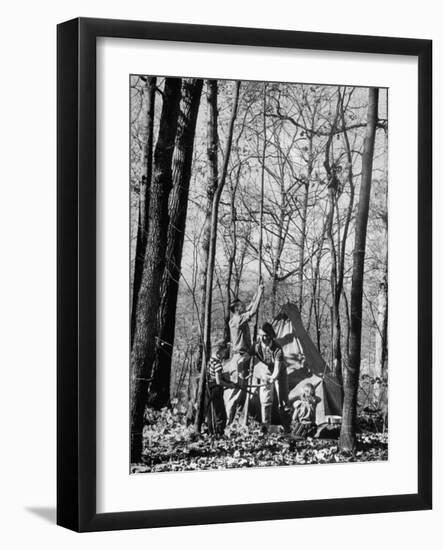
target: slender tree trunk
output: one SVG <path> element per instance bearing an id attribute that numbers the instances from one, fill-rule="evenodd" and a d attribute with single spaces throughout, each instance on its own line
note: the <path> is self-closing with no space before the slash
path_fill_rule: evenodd
<path id="1" fill-rule="evenodd" d="M 266 113 L 267 86 L 263 82 L 263 144 L 261 168 L 260 206 L 259 222 L 258 265 L 258 286 L 262 281 L 263 242 L 264 197 L 265 171 L 267 140 Z M 245 399 L 242 423 L 247 426 L 249 410 L 250 393 L 252 382 L 252 376 L 247 383 L 247 389 Z M 255 316 L 253 334 L 253 343 L 257 340 L 259 317 L 259 309 L 258 307 Z M 277 283 L 276 277 L 274 277 L 273 290 L 273 311 L 272 316 L 274 317 Z M 252 357 L 249 362 L 248 371 L 248 377 L 252 374 L 253 370 L 254 360 Z M 277 266 L 277 271 L 279 268 L 279 260 Z"/>
<path id="2" fill-rule="evenodd" d="M 155 101 L 156 81 L 156 77 L 148 77 L 143 91 L 141 115 L 142 119 L 141 136 L 144 144 L 143 149 L 142 172 L 140 185 L 139 204 L 139 212 L 133 282 L 132 295 L 131 324 L 131 347 L 133 341 L 135 328 L 137 301 L 141 282 L 143 266 L 149 222 L 149 191 L 151 183 L 152 173 L 152 162 L 153 140 Z"/>
<path id="3" fill-rule="evenodd" d="M 345 315 L 346 323 L 346 337 L 345 341 L 346 347 L 346 357 L 349 358 L 350 352 L 350 320 L 349 307 L 347 295 L 343 287 L 342 292 L 342 293 L 344 304 Z"/>
<path id="4" fill-rule="evenodd" d="M 279 216 L 280 218 L 276 237 L 275 254 L 272 277 L 271 296 L 271 313 L 273 318 L 276 313 L 276 309 L 278 298 L 278 285 L 281 280 L 281 262 L 285 240 L 288 230 L 288 226 L 289 220 L 286 214 L 286 191 L 284 187 L 284 181 L 282 180 L 280 184 L 280 209 Z"/>
<path id="5" fill-rule="evenodd" d="M 206 188 L 206 195 L 205 216 L 202 233 L 200 272 L 200 302 L 199 306 L 200 326 L 204 327 L 204 315 L 207 297 L 206 292 L 210 242 L 211 232 L 211 222 L 213 202 L 218 180 L 218 85 L 216 80 L 206 80 L 207 92 L 208 115 L 207 130 L 207 153 L 209 168 L 209 173 L 208 184 Z M 202 333 L 196 361 L 197 368 L 200 368 L 202 363 L 204 342 Z"/>
<path id="6" fill-rule="evenodd" d="M 240 179 L 241 171 L 241 162 L 237 169 L 235 185 L 231 186 L 231 198 L 230 203 L 232 238 L 232 248 L 229 255 L 228 262 L 228 270 L 225 289 L 226 297 L 226 308 L 224 322 L 224 340 L 229 343 L 230 337 L 230 331 L 229 324 L 230 318 L 231 296 L 232 281 L 237 249 L 237 214 L 235 206 L 235 201 L 236 193 Z"/>
<path id="7" fill-rule="evenodd" d="M 300 249 L 299 252 L 298 291 L 298 302 L 299 310 L 302 311 L 303 305 L 304 275 L 305 248 L 307 219 L 309 192 L 310 185 L 313 169 L 313 164 L 314 160 L 313 155 L 313 134 L 312 131 L 309 135 L 308 163 L 306 180 L 304 182 L 304 191 L 302 211 L 301 222 Z M 315 108 L 312 118 L 311 130 L 313 130 L 315 122 L 316 110 Z"/>
<path id="8" fill-rule="evenodd" d="M 160 305 L 160 290 L 164 270 L 168 222 L 169 222 L 168 207 L 169 194 L 172 187 L 172 158 L 176 135 L 180 99 L 181 79 L 175 78 L 167 78 L 164 85 L 162 110 L 157 141 L 154 154 L 154 166 L 150 197 L 149 214 L 149 225 L 142 277 L 137 306 L 135 332 L 131 355 L 132 378 L 131 383 L 131 459 L 133 463 L 140 460 L 142 451 L 143 418 L 148 395 L 148 388 L 157 340 L 157 311 Z"/>
<path id="9" fill-rule="evenodd" d="M 327 228 L 327 233 L 330 251 L 331 270 L 330 273 L 330 283 L 332 299 L 331 314 L 331 319 L 332 339 L 331 337 L 332 351 L 331 356 L 334 372 L 338 380 L 342 381 L 341 366 L 342 361 L 341 344 L 340 300 L 340 293 L 338 288 L 337 265 L 337 253 L 333 233 L 333 227 L 335 195 L 334 189 L 330 189 L 329 197 L 330 203 L 330 208 L 328 216 Z"/>
<path id="10" fill-rule="evenodd" d="M 381 381 L 384 377 L 386 372 L 387 352 L 387 330 L 388 308 L 388 294 L 387 290 L 388 286 L 387 267 L 387 245 L 386 248 L 386 257 L 385 270 L 382 281 L 380 282 L 378 292 L 377 315 L 377 323 L 375 341 L 374 378 L 379 379 L 374 388 L 374 396 L 376 404 L 379 402 L 381 390 Z"/>
<path id="11" fill-rule="evenodd" d="M 227 141 L 222 172 L 215 192 L 212 206 L 210 239 L 209 248 L 208 265 L 206 283 L 206 298 L 204 314 L 203 353 L 203 359 L 200 371 L 200 375 L 197 399 L 197 412 L 195 422 L 195 427 L 196 431 L 200 431 L 203 420 L 206 376 L 206 364 L 210 354 L 210 342 L 212 299 L 212 290 L 216 248 L 219 203 L 226 179 L 231 149 L 234 127 L 234 123 L 236 118 L 240 86 L 240 82 L 236 81 L 234 88 L 234 94 L 233 105 L 229 124 Z"/>
<path id="12" fill-rule="evenodd" d="M 322 255 L 323 246 L 324 238 L 324 232 L 321 238 L 321 245 L 317 256 L 315 268 L 313 277 L 312 300 L 314 317 L 315 327 L 315 331 L 317 348 L 320 352 L 321 348 L 321 335 L 319 315 L 319 299 L 321 287 L 320 274 L 320 266 Z"/>
<path id="13" fill-rule="evenodd" d="M 332 350 L 331 357 L 333 366 L 333 370 L 337 379 L 342 382 L 342 362 L 341 339 L 340 304 L 341 293 L 339 288 L 338 275 L 338 264 L 340 252 L 340 247 L 336 245 L 333 232 L 334 224 L 334 216 L 336 211 L 336 220 L 338 225 L 339 219 L 338 203 L 337 199 L 341 192 L 340 186 L 341 184 L 337 176 L 337 169 L 334 160 L 331 165 L 330 158 L 330 153 L 333 137 L 338 121 L 342 104 L 342 96 L 339 89 L 338 94 L 335 118 L 326 145 L 324 165 L 328 176 L 329 202 L 329 210 L 327 220 L 327 236 L 329 244 L 331 265 L 330 278 L 331 293 L 332 297 L 331 318 L 331 327 L 332 333 L 331 342 Z M 340 242 L 340 231 L 338 228 L 338 242 Z"/>
<path id="14" fill-rule="evenodd" d="M 314 319 L 316 322 L 316 329 L 318 333 L 318 311 L 317 290 L 319 286 L 320 270 L 320 266 L 323 253 L 323 249 L 326 231 L 327 229 L 327 219 L 323 226 L 322 232 L 320 236 L 317 254 L 316 256 L 315 267 L 314 266 L 314 260 L 315 259 L 311 258 L 312 283 L 312 292 L 310 308 L 309 312 L 308 325 L 308 331 L 312 322 L 312 313 L 314 313 Z M 320 351 L 319 343 L 319 339 L 317 339 L 318 348 Z"/>
<path id="15" fill-rule="evenodd" d="M 382 254 L 384 266 L 383 276 L 379 286 L 377 310 L 377 327 L 375 351 L 375 363 L 374 376 L 380 380 L 374 386 L 374 396 L 376 405 L 380 407 L 380 400 L 382 396 L 382 380 L 386 377 L 388 351 L 387 342 L 388 334 L 387 330 L 388 320 L 388 228 L 387 205 L 387 193 L 385 196 L 385 203 L 380 214 L 381 220 L 383 224 L 383 247 Z M 386 150 L 388 143 L 388 136 L 386 128 L 384 136 Z M 387 167 L 385 173 L 386 181 L 388 177 Z"/>
<path id="16" fill-rule="evenodd" d="M 263 85 L 263 147 L 262 151 L 261 174 L 260 201 L 259 228 L 259 237 L 258 250 L 259 254 L 258 263 L 258 284 L 261 284 L 262 274 L 263 248 L 263 230 L 264 208 L 264 197 L 265 175 L 266 156 L 267 146 L 267 138 L 266 115 L 267 106 L 266 101 L 267 97 L 266 95 L 267 87 L 265 82 Z M 254 342 L 257 336 L 258 309 L 257 310 L 254 331 Z"/>
<path id="17" fill-rule="evenodd" d="M 357 400 L 361 355 L 362 304 L 363 290 L 364 266 L 367 226 L 369 208 L 376 127 L 378 115 L 378 100 L 379 92 L 378 88 L 369 88 L 367 124 L 362 161 L 361 185 L 357 217 L 356 221 L 351 294 L 351 329 L 349 362 L 344 371 L 344 397 L 342 423 L 340 438 L 340 449 L 347 451 L 354 451 L 356 447 L 355 429 L 356 425 Z"/>
<path id="18" fill-rule="evenodd" d="M 170 395 L 171 367 L 175 328 L 175 320 L 185 228 L 194 144 L 195 132 L 203 81 L 199 79 L 184 79 L 182 86 L 182 96 L 173 161 L 173 185 L 172 196 L 169 202 L 169 223 L 167 237 L 166 264 L 161 287 L 161 301 L 158 313 L 158 326 L 159 344 L 156 348 L 156 352 L 149 389 L 148 405 L 158 408 L 168 405 Z"/>
<path id="19" fill-rule="evenodd" d="M 276 312 L 276 308 L 278 296 L 277 295 L 281 262 L 281 258 L 283 251 L 284 242 L 283 237 L 283 230 L 285 210 L 285 204 L 286 198 L 284 188 L 284 182 L 281 183 L 280 214 L 280 220 L 278 228 L 275 252 L 275 258 L 272 275 L 271 296 L 271 314 L 274 319 Z"/>
<path id="20" fill-rule="evenodd" d="M 342 295 L 345 303 L 345 316 L 347 325 L 346 340 L 346 357 L 349 358 L 350 325 L 349 312 L 347 297 L 344 291 L 344 269 L 346 253 L 347 238 L 354 205 L 354 201 L 355 189 L 353 171 L 352 152 L 346 127 L 345 112 L 343 104 L 344 95 L 340 105 L 343 134 L 347 158 L 348 170 L 347 178 L 349 185 L 349 200 L 340 250 L 341 250 L 338 265 L 337 283 L 338 309 L 340 305 L 340 298 Z M 340 350 L 340 378 L 341 382 L 343 369 L 341 349 Z M 340 334 L 341 336 L 341 327 Z"/>
<path id="21" fill-rule="evenodd" d="M 304 184 L 304 191 L 302 211 L 301 222 L 300 247 L 299 252 L 299 258 L 298 265 L 299 263 L 298 282 L 298 306 L 300 311 L 302 311 L 303 305 L 304 279 L 305 246 L 308 204 L 309 190 L 309 185 L 312 169 L 312 165 L 310 165 L 308 172 L 308 176 L 307 180 Z"/>
<path id="22" fill-rule="evenodd" d="M 226 342 L 230 342 L 230 333 L 229 322 L 230 318 L 231 296 L 231 288 L 233 267 L 234 257 L 232 252 L 229 257 L 228 264 L 228 270 L 225 287 L 226 301 L 226 309 L 224 314 L 223 337 Z"/>

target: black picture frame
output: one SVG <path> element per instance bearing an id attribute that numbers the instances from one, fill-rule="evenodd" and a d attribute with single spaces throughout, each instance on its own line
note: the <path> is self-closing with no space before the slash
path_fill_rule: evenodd
<path id="1" fill-rule="evenodd" d="M 432 360 L 432 184 L 432 42 L 428 40 L 240 28 L 100 19 L 78 18 L 58 25 L 57 163 L 58 196 L 57 205 L 58 254 L 57 393 L 57 524 L 78 531 L 93 531 L 296 518 L 430 509 L 432 505 L 432 384 L 431 380 Z M 287 48 L 416 56 L 418 60 L 418 406 L 418 449 L 417 494 L 252 504 L 110 513 L 96 512 L 96 226 L 96 37 L 106 37 Z"/>

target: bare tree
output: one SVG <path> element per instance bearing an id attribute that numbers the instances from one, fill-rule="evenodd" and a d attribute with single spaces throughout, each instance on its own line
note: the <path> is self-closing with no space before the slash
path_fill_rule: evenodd
<path id="1" fill-rule="evenodd" d="M 371 187 L 375 137 L 378 118 L 378 102 L 379 92 L 378 88 L 369 88 L 368 101 L 367 123 L 362 162 L 362 171 L 360 192 L 355 231 L 351 297 L 351 315 L 350 352 L 348 364 L 344 370 L 344 397 L 342 423 L 340 438 L 340 449 L 347 451 L 354 451 L 356 447 L 355 429 L 357 406 L 357 400 L 361 355 L 362 304 L 364 267 L 368 216 Z"/>
<path id="2" fill-rule="evenodd" d="M 195 131 L 203 81 L 199 79 L 184 79 L 182 86 L 182 96 L 173 161 L 173 187 L 169 203 L 169 223 L 167 237 L 166 264 L 161 287 L 161 301 L 158 313 L 158 345 L 155 351 L 155 358 L 152 371 L 148 404 L 158 408 L 165 406 L 169 402 L 170 392 L 171 367 L 174 339 L 176 310 L 185 228 L 194 144 Z"/>
<path id="3" fill-rule="evenodd" d="M 215 191 L 213 199 L 211 215 L 211 225 L 207 273 L 205 295 L 206 293 L 204 314 L 203 335 L 203 359 L 201 368 L 197 399 L 197 412 L 195 422 L 196 431 L 200 431 L 203 419 L 206 376 L 206 365 L 210 352 L 210 338 L 211 322 L 212 300 L 212 290 L 216 248 L 219 203 L 226 179 L 234 129 L 234 123 L 236 118 L 240 86 L 240 82 L 236 81 L 234 85 L 234 93 L 233 102 L 224 157 L 222 172 Z"/>
<path id="4" fill-rule="evenodd" d="M 157 311 L 160 304 L 160 290 L 164 269 L 168 222 L 168 204 L 169 194 L 172 187 L 172 158 L 176 136 L 180 97 L 181 79 L 167 78 L 164 85 L 162 110 L 157 141 L 154 154 L 154 165 L 149 204 L 149 225 L 140 291 L 138 297 L 134 338 L 131 355 L 131 462 L 137 462 L 141 459 L 142 446 L 143 417 L 149 391 L 153 389 L 150 385 L 151 372 L 157 340 Z"/>
<path id="5" fill-rule="evenodd" d="M 208 168 L 209 173 L 206 188 L 206 200 L 204 206 L 204 218 L 201 241 L 201 247 L 202 255 L 200 265 L 200 324 L 203 328 L 204 322 L 204 314 L 206 306 L 207 292 L 206 293 L 208 271 L 211 230 L 212 208 L 218 181 L 218 148 L 219 144 L 218 131 L 218 85 L 217 80 L 206 80 L 207 92 L 208 118 L 207 121 L 207 146 Z M 197 364 L 199 367 L 202 363 L 204 342 L 202 337 L 197 357 Z"/>
<path id="6" fill-rule="evenodd" d="M 139 192 L 139 206 L 137 236 L 132 294 L 131 327 L 131 345 L 132 345 L 135 328 L 136 313 L 138 294 L 142 276 L 143 264 L 146 246 L 149 222 L 149 191 L 151 183 L 152 173 L 152 162 L 154 119 L 156 83 L 156 77 L 147 77 L 142 93 L 141 108 L 139 116 L 141 120 L 141 125 L 140 132 L 143 146 L 142 163 L 142 171 Z"/>

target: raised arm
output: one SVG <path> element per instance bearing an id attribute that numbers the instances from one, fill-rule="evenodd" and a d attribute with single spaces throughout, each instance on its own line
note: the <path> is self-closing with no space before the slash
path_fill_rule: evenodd
<path id="1" fill-rule="evenodd" d="M 260 303 L 264 290 L 264 284 L 260 283 L 259 287 L 247 309 L 246 312 L 250 319 L 256 313 Z"/>

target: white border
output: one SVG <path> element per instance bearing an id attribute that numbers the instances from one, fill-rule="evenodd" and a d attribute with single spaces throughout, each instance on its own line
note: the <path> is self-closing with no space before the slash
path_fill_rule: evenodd
<path id="1" fill-rule="evenodd" d="M 417 199 L 417 58 L 404 56 L 345 54 L 282 49 L 188 44 L 167 42 L 99 38 L 97 42 L 97 218 L 98 257 L 97 318 L 97 513 L 108 512 L 229 504 L 414 493 L 417 489 Z M 129 300 L 129 194 L 128 190 L 129 112 L 129 78 L 130 73 L 256 80 L 305 82 L 389 87 L 390 149 L 389 154 L 389 328 L 390 426 L 389 461 L 385 463 L 364 463 L 286 467 L 245 470 L 129 475 L 129 352 L 128 304 Z"/>

